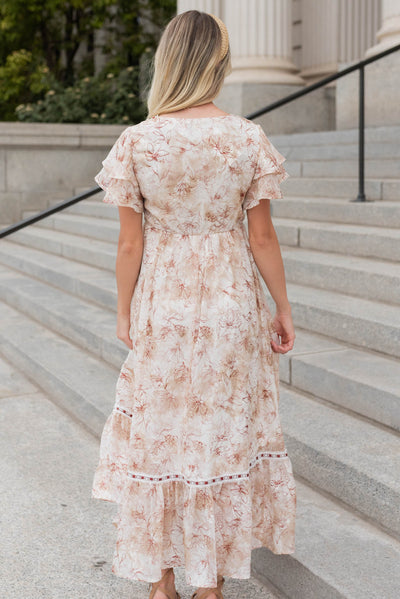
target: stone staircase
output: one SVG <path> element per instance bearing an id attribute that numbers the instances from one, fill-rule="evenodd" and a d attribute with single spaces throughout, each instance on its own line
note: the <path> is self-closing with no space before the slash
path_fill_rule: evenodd
<path id="1" fill-rule="evenodd" d="M 265 549 L 254 550 L 253 569 L 256 577 L 274 585 L 281 595 L 293 599 L 394 599 L 400 596 L 400 156 L 400 127 L 366 129 L 366 196 L 377 201 L 364 204 L 348 202 L 357 195 L 357 131 L 347 131 L 271 136 L 271 140 L 286 157 L 290 178 L 282 185 L 286 198 L 272 202 L 273 221 L 281 244 L 296 331 L 295 349 L 280 358 L 281 385 L 280 412 L 285 441 L 293 464 L 298 493 L 295 554 L 278 556 Z M 117 208 L 102 203 L 100 194 L 20 231 L 0 242 L 0 352 L 97 437 L 114 403 L 116 378 L 129 349 L 115 337 L 116 285 L 114 271 L 119 224 Z"/>

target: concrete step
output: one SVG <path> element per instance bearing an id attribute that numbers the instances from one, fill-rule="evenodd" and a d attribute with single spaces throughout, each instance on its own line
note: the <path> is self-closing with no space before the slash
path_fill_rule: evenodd
<path id="1" fill-rule="evenodd" d="M 328 222 L 342 224 L 348 224 L 395 228 L 400 226 L 400 203 L 387 201 L 371 202 L 353 202 L 341 199 L 298 197 L 287 197 L 271 201 L 271 213 L 275 222 L 276 218 L 300 219 L 306 221 Z M 92 209 L 95 217 L 96 206 L 93 202 L 92 207 L 86 205 L 86 211 Z M 79 204 L 77 210 L 85 208 Z M 110 212 L 110 217 L 115 216 L 114 212 Z"/>
<path id="2" fill-rule="evenodd" d="M 103 191 L 92 198 L 91 201 L 85 200 L 74 205 L 69 208 L 64 212 L 68 214 L 76 214 L 84 216 L 108 219 L 108 220 L 119 221 L 119 213 L 117 207 L 106 203 L 102 202 L 102 198 L 105 196 Z"/>
<path id="3" fill-rule="evenodd" d="M 9 240 L 18 244 L 61 256 L 76 261 L 113 271 L 115 270 L 115 265 L 117 249 L 117 244 L 90 238 L 45 228 L 40 226 L 38 223 L 13 233 Z"/>
<path id="4" fill-rule="evenodd" d="M 298 284 L 288 283 L 287 288 L 289 300 L 291 304 L 294 325 L 306 330 L 317 333 L 348 344 L 355 349 L 368 349 L 375 352 L 380 352 L 387 356 L 396 358 L 400 358 L 400 326 L 399 309 L 396 305 L 359 298 L 331 291 L 303 286 Z M 268 289 L 260 276 L 260 282 L 271 308 L 272 302 Z"/>
<path id="5" fill-rule="evenodd" d="M 284 196 L 293 196 L 298 195 L 303 196 L 307 195 L 311 197 L 326 197 L 330 198 L 335 197 L 339 198 L 356 199 L 358 192 L 358 187 L 357 170 L 352 178 L 348 177 L 336 178 L 338 177 L 298 177 L 292 176 L 281 184 L 281 188 Z M 385 180 L 375 178 L 365 179 L 365 195 L 367 200 L 385 200 L 400 201 L 400 180 L 397 179 Z M 294 159 L 286 155 L 289 161 Z"/>
<path id="6" fill-rule="evenodd" d="M 350 510 L 315 491 L 295 476 L 297 496 L 295 553 L 288 555 L 276 555 L 264 548 L 255 549 L 252 555 L 252 572 L 262 581 L 271 581 L 286 597 L 293 599 L 397 599 L 400 592 L 400 570 L 398 566 L 400 555 L 400 545 L 397 540 L 356 515 Z"/>
<path id="7" fill-rule="evenodd" d="M 400 358 L 398 307 L 386 303 L 351 297 L 339 293 L 288 283 L 288 294 L 292 305 L 295 324 L 303 328 L 341 340 L 353 345 L 382 352 Z M 4 241 L 0 246 L 0 263 L 39 278 L 55 286 L 106 307 L 116 310 L 116 281 L 113 273 L 69 260 L 60 256 L 50 255 L 38 250 L 31 249 L 28 254 L 25 247 L 9 241 Z M 261 279 L 265 292 L 269 295 L 267 288 Z"/>
<path id="8" fill-rule="evenodd" d="M 324 177 L 351 178 L 358 175 L 358 157 L 351 159 L 337 159 L 315 160 L 301 162 L 302 167 L 300 171 L 301 176 L 306 177 Z M 400 179 L 400 164 L 399 157 L 395 158 L 394 157 L 381 159 L 366 159 L 364 165 L 365 179 L 374 179 L 378 178 L 385 179 Z M 294 164 L 292 157 L 288 165 Z"/>
<path id="9" fill-rule="evenodd" d="M 398 474 L 400 470 L 400 437 L 398 433 L 391 432 L 362 419 L 309 397 L 302 393 L 286 388 L 282 385 L 280 391 L 280 415 L 286 446 L 293 463 L 294 472 L 313 485 L 339 499 L 366 517 L 370 518 L 388 532 L 400 538 L 400 480 Z"/>
<path id="10" fill-rule="evenodd" d="M 300 248 L 295 249 L 281 245 L 288 282 L 301 283 L 324 289 L 332 289 L 368 299 L 376 299 L 389 302 L 400 302 L 400 264 L 339 255 Z M 117 248 L 116 244 L 35 226 L 15 232 L 10 240 L 19 244 L 58 255 L 114 272 Z"/>
<path id="11" fill-rule="evenodd" d="M 286 279 L 290 282 L 339 292 L 367 299 L 384 301 L 390 303 L 400 303 L 400 263 L 396 263 L 362 257 L 346 256 L 329 252 L 328 253 L 300 248 L 293 248 L 281 246 L 282 255 L 284 260 Z"/>
<path id="12" fill-rule="evenodd" d="M 281 245 L 300 247 L 324 251 L 396 261 L 400 260 L 400 230 L 395 228 L 329 222 L 323 223 L 316 221 L 300 220 L 292 218 L 274 217 L 274 225 Z M 38 229 L 51 229 L 80 236 L 84 236 L 114 244 L 118 243 L 119 227 L 119 222 L 114 218 L 109 219 L 105 216 L 100 219 L 96 216 L 88 216 L 81 214 L 60 214 L 48 217 L 30 227 Z M 93 207 L 84 208 L 91 213 Z M 99 204 L 93 211 L 101 209 Z M 110 207 L 115 212 L 116 207 Z"/>
<path id="13" fill-rule="evenodd" d="M 356 165 L 358 159 L 359 152 L 358 143 L 337 143 L 333 142 L 319 143 L 314 142 L 307 145 L 298 144 L 294 144 L 292 139 L 286 139 L 280 141 L 276 138 L 279 136 L 268 136 L 272 142 L 283 155 L 287 158 L 288 162 L 295 161 L 300 161 L 303 163 L 310 161 L 352 160 Z M 398 141 L 379 141 L 375 143 L 366 143 L 364 151 L 366 160 L 387 160 L 399 158 L 400 152 Z M 356 166 L 356 176 L 358 175 L 358 170 Z"/>
<path id="14" fill-rule="evenodd" d="M 367 202 L 353 202 L 339 198 L 331 198 L 289 197 L 271 201 L 271 213 L 274 218 L 286 218 L 313 221 L 334 222 L 342 224 L 368 225 L 376 227 L 386 227 L 393 228 L 400 227 L 400 203 L 391 201 Z M 64 213 L 82 215 L 119 221 L 118 210 L 113 206 L 101 202 L 102 193 L 89 200 L 85 200 L 70 207 Z"/>
<path id="15" fill-rule="evenodd" d="M 289 196 L 287 193 L 284 198 L 271 201 L 271 213 L 274 218 L 300 219 L 305 221 L 332 222 L 332 223 L 362 225 L 393 228 L 400 227 L 400 202 L 382 200 L 378 202 L 374 201 L 366 202 L 353 202 L 348 199 L 338 198 Z M 119 221 L 118 211 L 116 207 L 103 203 L 101 198 L 105 196 L 103 191 L 89 200 L 84 200 L 63 211 L 63 214 L 73 214 Z M 33 211 L 24 211 L 24 218 L 34 213 Z"/>
<path id="16" fill-rule="evenodd" d="M 296 347 L 288 354 L 280 357 L 280 373 L 282 381 L 400 431 L 400 370 L 398 361 L 380 356 L 370 352 L 355 350 L 329 339 L 300 329 L 296 331 Z M 127 348 L 115 335 L 115 313 L 23 274 L 0 267 L 0 299 L 43 325 L 104 360 L 116 368 L 120 367 L 126 356 Z"/>
<path id="17" fill-rule="evenodd" d="M 2 354 L 23 374 L 49 393 L 57 404 L 90 431 L 98 436 L 101 432 L 105 421 L 105 415 L 111 411 L 115 398 L 115 387 L 118 374 L 114 368 L 41 325 L 20 312 L 1 302 L 0 307 L 2 318 L 0 325 L 0 340 Z"/>
<path id="18" fill-rule="evenodd" d="M 66 212 L 62 211 L 53 215 L 47 217 L 32 225 L 30 227 L 52 229 L 66 233 L 70 233 L 75 235 L 88 237 L 111 243 L 117 243 L 119 234 L 119 222 L 114 219 L 101 219 L 75 214 L 69 214 Z"/>
<path id="19" fill-rule="evenodd" d="M 269 137 L 271 141 L 282 144 L 285 143 L 291 146 L 304 148 L 310 146 L 320 146 L 324 147 L 337 146 L 358 145 L 358 141 L 359 129 L 357 127 L 350 129 L 308 132 L 304 132 L 280 134 L 272 134 Z M 398 146 L 398 142 L 400 135 L 400 126 L 380 126 L 376 127 L 365 127 L 364 131 L 366 146 L 370 147 L 371 143 L 380 144 L 392 143 Z"/>
<path id="20" fill-rule="evenodd" d="M 115 275 L 111 272 L 81 263 L 62 257 L 31 248 L 28 253 L 26 247 L 10 241 L 3 240 L 0 246 L 0 263 L 4 265 L 37 278 L 53 286 L 68 292 L 80 298 L 91 301 L 98 305 L 116 310 L 117 294 Z"/>
<path id="21" fill-rule="evenodd" d="M 296 389 L 313 395 L 354 414 L 363 416 L 377 423 L 381 424 L 400 432 L 400 364 L 399 360 L 366 350 L 355 349 L 325 336 L 310 332 L 296 326 L 296 338 L 293 350 L 280 356 L 280 380 Z"/>
<path id="22" fill-rule="evenodd" d="M 362 257 L 368 257 L 386 260 L 400 261 L 400 229 L 346 224 L 313 222 L 286 218 L 274 218 L 274 226 L 281 245 L 291 246 Z"/>
<path id="23" fill-rule="evenodd" d="M 104 308 L 33 278 L 23 273 L 19 273 L 0 265 L 0 299 L 4 302 L 28 316 L 54 332 L 58 333 L 83 349 L 106 361 L 115 368 L 119 368 L 126 357 L 128 350 L 127 346 L 116 337 L 116 314 L 108 308 Z"/>

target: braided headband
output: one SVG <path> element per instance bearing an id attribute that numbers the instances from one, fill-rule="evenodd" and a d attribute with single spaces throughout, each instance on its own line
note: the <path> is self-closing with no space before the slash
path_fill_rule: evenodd
<path id="1" fill-rule="evenodd" d="M 227 53 L 229 45 L 229 38 L 227 29 L 225 23 L 218 17 L 214 15 L 209 13 L 214 19 L 217 23 L 219 27 L 221 32 L 222 40 L 220 55 L 219 60 L 223 59 Z"/>

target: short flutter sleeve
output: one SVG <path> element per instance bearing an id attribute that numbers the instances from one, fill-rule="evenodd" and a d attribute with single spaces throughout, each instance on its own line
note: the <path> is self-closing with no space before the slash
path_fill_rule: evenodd
<path id="1" fill-rule="evenodd" d="M 268 139 L 261 126 L 257 124 L 259 135 L 259 144 L 257 161 L 253 178 L 251 184 L 246 193 L 243 202 L 243 210 L 247 210 L 259 204 L 261 199 L 279 199 L 283 197 L 280 184 L 290 176 L 282 165 L 286 158 L 281 154 L 278 151 Z"/>
<path id="2" fill-rule="evenodd" d="M 144 203 L 134 168 L 133 159 L 135 148 L 135 137 L 132 133 L 131 128 L 129 127 L 122 132 L 120 136 L 114 144 L 106 158 L 102 161 L 103 169 L 93 178 L 96 182 L 106 193 L 103 199 L 103 202 L 120 206 L 127 206 L 132 207 L 135 211 L 140 213 L 144 211 Z"/>

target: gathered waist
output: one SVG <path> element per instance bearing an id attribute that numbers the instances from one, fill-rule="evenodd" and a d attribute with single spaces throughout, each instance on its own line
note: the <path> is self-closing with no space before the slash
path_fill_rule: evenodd
<path id="1" fill-rule="evenodd" d="M 172 235 L 187 236 L 205 236 L 230 232 L 238 230 L 243 232 L 244 228 L 242 221 L 234 226 L 226 229 L 212 230 L 197 232 L 182 232 L 176 231 L 166 228 L 161 227 L 157 227 L 153 225 L 145 225 L 143 230 L 152 230 L 170 234 Z"/>

